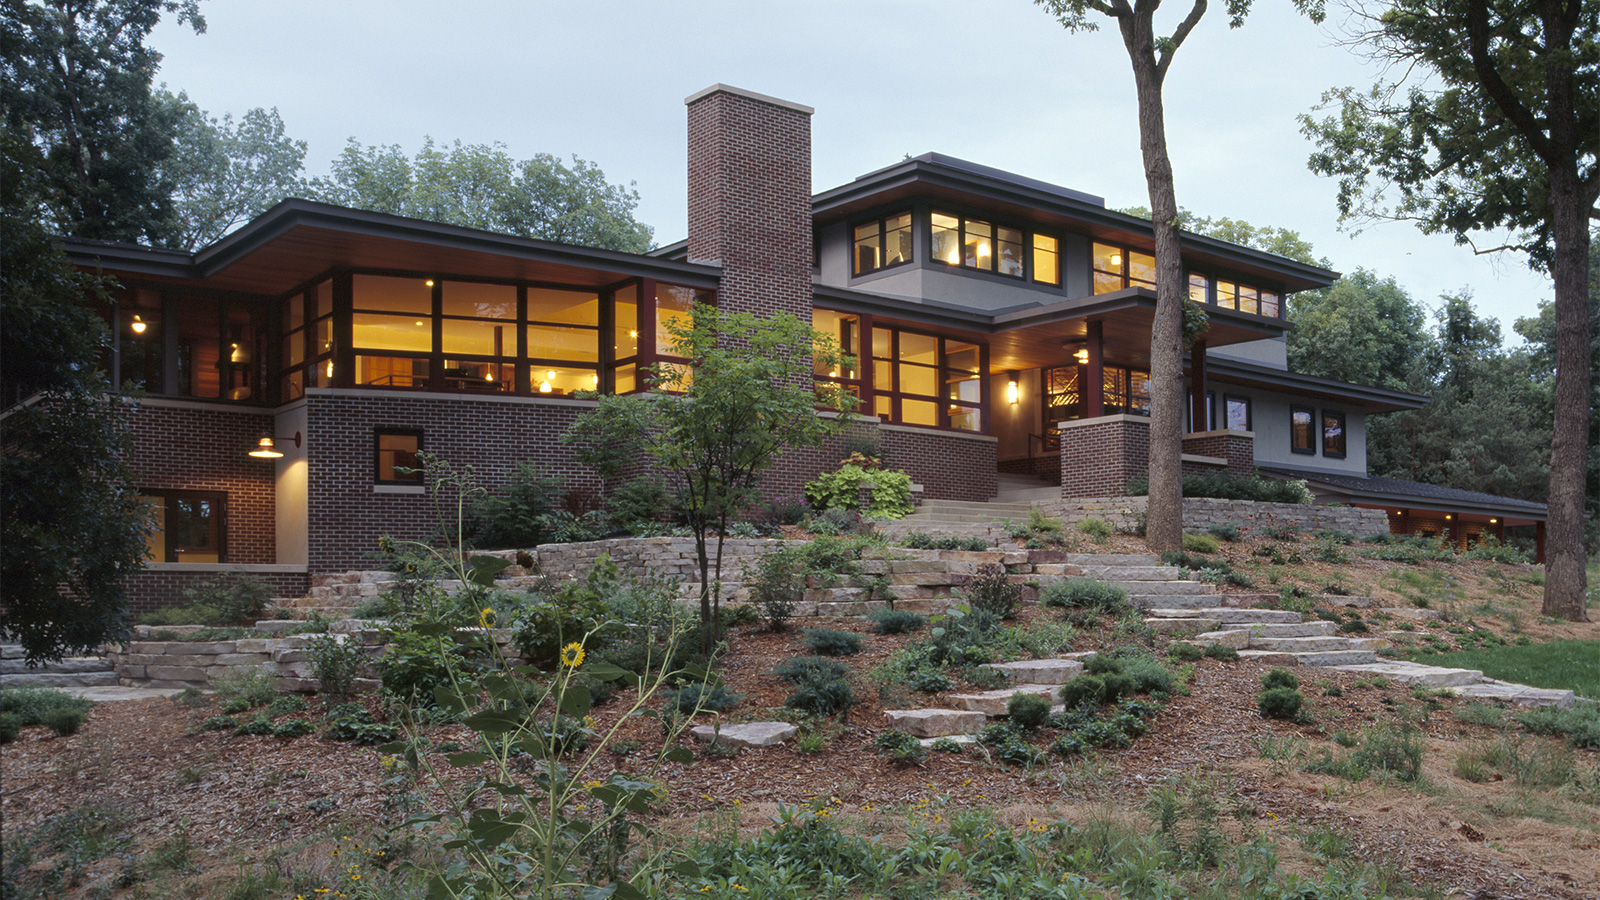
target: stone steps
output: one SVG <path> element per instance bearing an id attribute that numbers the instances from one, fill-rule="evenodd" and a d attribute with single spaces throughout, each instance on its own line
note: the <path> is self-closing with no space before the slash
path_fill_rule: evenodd
<path id="1" fill-rule="evenodd" d="M 119 683 L 116 671 L 108 670 L 96 672 L 58 673 L 43 671 L 29 673 L 0 675 L 0 688 L 19 688 L 23 687 L 58 688 L 117 686 Z"/>
<path id="2" fill-rule="evenodd" d="M 1292 611 L 1223 607 L 1202 607 L 1198 608 L 1155 608 L 1144 610 L 1147 616 L 1153 618 L 1179 619 L 1192 617 L 1214 620 L 1220 623 L 1232 625 L 1303 624 L 1300 614 Z"/>
<path id="3" fill-rule="evenodd" d="M 1125 564 L 1099 564 L 1095 565 L 1081 565 L 1082 576 L 1087 578 L 1110 581 L 1114 583 L 1151 581 L 1156 582 L 1178 581 L 1184 571 L 1176 567 L 1162 566 L 1141 566 Z"/>
<path id="4" fill-rule="evenodd" d="M 1068 553 L 1064 561 L 1076 565 L 1125 566 L 1148 567 L 1155 567 L 1161 565 L 1159 557 L 1146 554 L 1090 554 Z"/>
<path id="5" fill-rule="evenodd" d="M 1364 663 L 1336 664 L 1334 668 L 1407 684 L 1418 684 L 1430 687 L 1457 687 L 1481 684 L 1487 681 L 1482 672 L 1477 670 L 1439 667 L 1399 660 L 1386 660 L 1381 662 L 1371 661 Z"/>
<path id="6" fill-rule="evenodd" d="M 56 661 L 47 661 L 31 668 L 27 665 L 24 652 L 19 644 L 2 644 L 0 648 L 0 688 L 36 687 L 41 688 L 63 688 L 116 686 L 118 681 L 112 660 L 103 656 L 71 657 Z"/>
<path id="7" fill-rule="evenodd" d="M 1084 663 L 1075 659 L 1056 658 L 1058 659 L 1028 660 L 984 665 L 979 668 L 995 671 L 1005 675 L 1013 684 L 1060 685 L 1084 671 Z"/>
<path id="8" fill-rule="evenodd" d="M 1135 608 L 1149 612 L 1160 609 L 1171 610 L 1184 610 L 1192 612 L 1197 610 L 1217 608 L 1220 602 L 1225 602 L 1221 596 L 1214 594 L 1129 594 L 1129 604 Z"/>
<path id="9" fill-rule="evenodd" d="M 905 731 L 919 738 L 936 738 L 977 733 L 987 724 L 987 716 L 980 711 L 936 708 L 911 710 L 885 710 L 889 727 Z"/>
<path id="10" fill-rule="evenodd" d="M 1055 686 L 1048 684 L 1019 684 L 1012 687 L 976 693 L 968 693 L 947 695 L 946 699 L 959 709 L 977 711 L 991 718 L 1007 715 L 1007 704 L 1014 695 L 1028 695 L 1039 696 L 1051 701 L 1055 693 Z"/>
<path id="11" fill-rule="evenodd" d="M 1299 653 L 1350 650 L 1374 650 L 1383 649 L 1389 643 L 1385 640 L 1374 638 L 1346 638 L 1334 636 L 1292 637 L 1257 637 L 1252 634 L 1248 646 L 1253 649 Z"/>

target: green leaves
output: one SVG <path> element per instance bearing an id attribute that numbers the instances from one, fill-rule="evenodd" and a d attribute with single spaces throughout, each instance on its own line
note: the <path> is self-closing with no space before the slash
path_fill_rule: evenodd
<path id="1" fill-rule="evenodd" d="M 512 561 L 507 558 L 479 555 L 470 558 L 468 565 L 468 579 L 473 583 L 486 588 L 492 588 L 498 575 L 510 566 Z"/>

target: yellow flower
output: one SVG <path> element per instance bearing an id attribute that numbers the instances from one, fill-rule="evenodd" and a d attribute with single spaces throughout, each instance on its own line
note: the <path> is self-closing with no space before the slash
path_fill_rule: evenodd
<path id="1" fill-rule="evenodd" d="M 495 618 L 495 611 L 491 608 L 486 607 L 481 610 L 479 614 L 480 625 L 486 629 L 494 627 Z"/>
<path id="2" fill-rule="evenodd" d="M 561 664 L 569 668 L 576 668 L 584 662 L 585 652 L 581 644 L 574 642 L 563 647 L 561 651 Z"/>

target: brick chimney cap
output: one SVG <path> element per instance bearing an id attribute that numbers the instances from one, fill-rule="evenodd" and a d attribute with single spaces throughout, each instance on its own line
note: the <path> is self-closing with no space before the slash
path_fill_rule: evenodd
<path id="1" fill-rule="evenodd" d="M 726 93 L 796 111 L 808 116 L 813 115 L 816 110 L 812 107 L 729 85 L 717 83 L 694 93 L 685 98 L 686 105 L 691 105 L 715 93 Z"/>

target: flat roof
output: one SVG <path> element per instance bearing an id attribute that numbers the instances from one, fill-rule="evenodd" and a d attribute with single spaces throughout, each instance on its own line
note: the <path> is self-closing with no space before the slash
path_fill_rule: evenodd
<path id="1" fill-rule="evenodd" d="M 1455 513 L 1496 513 L 1504 517 L 1540 521 L 1546 520 L 1548 513 L 1547 504 L 1425 483 L 1374 476 L 1345 475 L 1280 466 L 1262 465 L 1260 469 L 1269 473 L 1305 480 L 1308 484 L 1351 501 L 1383 506 L 1416 507 Z"/>

